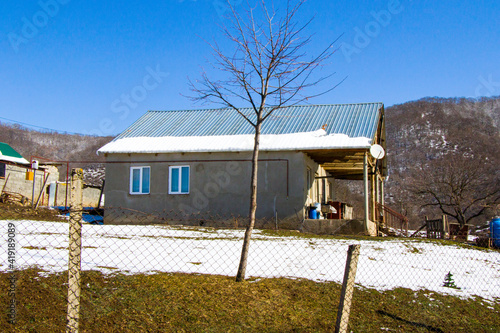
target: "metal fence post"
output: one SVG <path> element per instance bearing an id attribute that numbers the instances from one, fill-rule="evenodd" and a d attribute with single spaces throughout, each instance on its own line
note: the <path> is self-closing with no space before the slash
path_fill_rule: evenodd
<path id="1" fill-rule="evenodd" d="M 347 332 L 347 328 L 348 324 L 351 306 L 353 292 L 358 259 L 360 251 L 360 245 L 349 245 L 344 278 L 341 293 L 338 311 L 336 324 L 335 331 L 336 333 Z"/>
<path id="2" fill-rule="evenodd" d="M 66 332 L 71 333 L 77 333 L 79 329 L 80 295 L 81 291 L 81 249 L 82 241 L 81 237 L 82 227 L 82 209 L 83 187 L 83 169 L 72 169 L 71 178 L 70 216 L 69 235 L 69 246 L 68 275 L 68 297 L 67 320 L 67 325 Z"/>

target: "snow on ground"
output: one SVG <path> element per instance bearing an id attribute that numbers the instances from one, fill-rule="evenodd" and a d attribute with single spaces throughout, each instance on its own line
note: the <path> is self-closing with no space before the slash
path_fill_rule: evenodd
<path id="1" fill-rule="evenodd" d="M 257 230 L 253 234 L 246 276 L 303 278 L 319 281 L 329 281 L 342 282 L 348 245 L 361 243 L 361 251 L 356 278 L 357 285 L 384 290 L 402 287 L 416 290 L 423 289 L 465 297 L 480 296 L 490 300 L 500 300 L 500 252 L 453 245 L 444 245 L 438 242 L 417 239 L 377 240 L 358 240 L 268 236 Z M 221 230 L 172 227 L 166 226 L 124 226 L 83 224 L 82 270 L 99 270 L 105 273 L 121 272 L 128 273 L 180 272 L 234 276 L 238 266 L 243 234 L 243 230 Z M 7 222 L 15 223 L 17 232 L 17 264 L 22 268 L 35 265 L 52 272 L 67 270 L 68 224 L 60 222 L 19 221 L 0 221 L 0 247 L 7 249 Z M 447 272 L 452 272 L 455 283 L 461 289 L 453 289 L 442 286 Z M 7 271 L 7 253 L 2 251 L 0 270 Z"/>

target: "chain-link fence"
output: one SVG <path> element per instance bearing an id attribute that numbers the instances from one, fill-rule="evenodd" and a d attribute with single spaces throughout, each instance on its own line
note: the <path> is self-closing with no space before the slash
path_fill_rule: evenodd
<path id="1" fill-rule="evenodd" d="M 72 209 L 64 210 L 33 209 L 13 204 L 1 204 L 0 227 L 3 256 L 0 264 L 4 314 L 2 324 L 6 331 L 101 331 L 105 326 L 111 331 L 331 331 L 457 331 L 498 331 L 500 327 L 500 252 L 492 248 L 481 248 L 468 241 L 400 237 L 382 238 L 358 236 L 321 235 L 280 228 L 280 219 L 260 220 L 260 228 L 253 230 L 243 290 L 234 280 L 239 264 L 247 220 L 239 216 L 226 217 L 170 211 L 153 213 L 123 208 L 85 209 L 78 204 L 78 182 L 76 177 L 72 187 Z M 158 299 L 152 296 L 161 287 Z M 267 310 L 250 312 L 249 308 Z M 203 308 L 194 315 L 196 306 Z"/>

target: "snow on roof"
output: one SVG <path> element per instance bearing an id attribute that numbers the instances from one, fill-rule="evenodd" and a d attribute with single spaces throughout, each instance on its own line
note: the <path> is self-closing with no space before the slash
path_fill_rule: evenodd
<path id="1" fill-rule="evenodd" d="M 16 151 L 9 145 L 5 143 L 0 142 L 0 161 L 6 161 L 21 164 L 31 164 L 25 159 Z"/>
<path id="2" fill-rule="evenodd" d="M 107 144 L 98 150 L 98 153 L 163 153 L 186 152 L 220 152 L 243 151 L 252 151 L 254 146 L 254 134 L 246 134 L 244 135 L 200 136 L 191 136 L 177 137 L 173 136 L 153 137 L 134 137 L 118 139 Z M 325 130 L 321 129 L 313 132 L 282 134 L 264 134 L 260 136 L 260 151 L 298 150 L 335 149 L 365 149 L 371 147 L 371 139 L 364 137 L 360 137 L 352 138 L 344 134 L 332 134 L 328 135 Z"/>
<path id="3" fill-rule="evenodd" d="M 0 161 L 6 161 L 15 163 L 20 164 L 24 164 L 26 165 L 31 164 L 27 160 L 23 158 L 19 158 L 7 156 L 0 155 Z"/>

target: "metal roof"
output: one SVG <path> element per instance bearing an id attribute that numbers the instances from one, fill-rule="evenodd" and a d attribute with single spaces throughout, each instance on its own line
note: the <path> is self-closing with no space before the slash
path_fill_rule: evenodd
<path id="1" fill-rule="evenodd" d="M 0 161 L 6 161 L 18 163 L 23 164 L 29 164 L 29 162 L 21 155 L 14 149 L 9 145 L 5 143 L 0 142 Z"/>
<path id="2" fill-rule="evenodd" d="M 285 107 L 274 111 L 272 115 L 262 124 L 261 134 L 283 134 L 309 132 L 320 129 L 325 125 L 327 134 L 344 134 L 350 137 L 359 137 L 374 138 L 383 104 L 379 103 L 361 103 L 353 104 L 309 105 Z M 175 111 L 148 111 L 115 139 L 136 137 L 193 136 L 215 136 L 230 135 L 253 134 L 255 129 L 241 116 L 231 108 L 222 109 L 183 110 Z M 250 117 L 256 119 L 252 108 L 243 108 L 242 112 Z"/>

